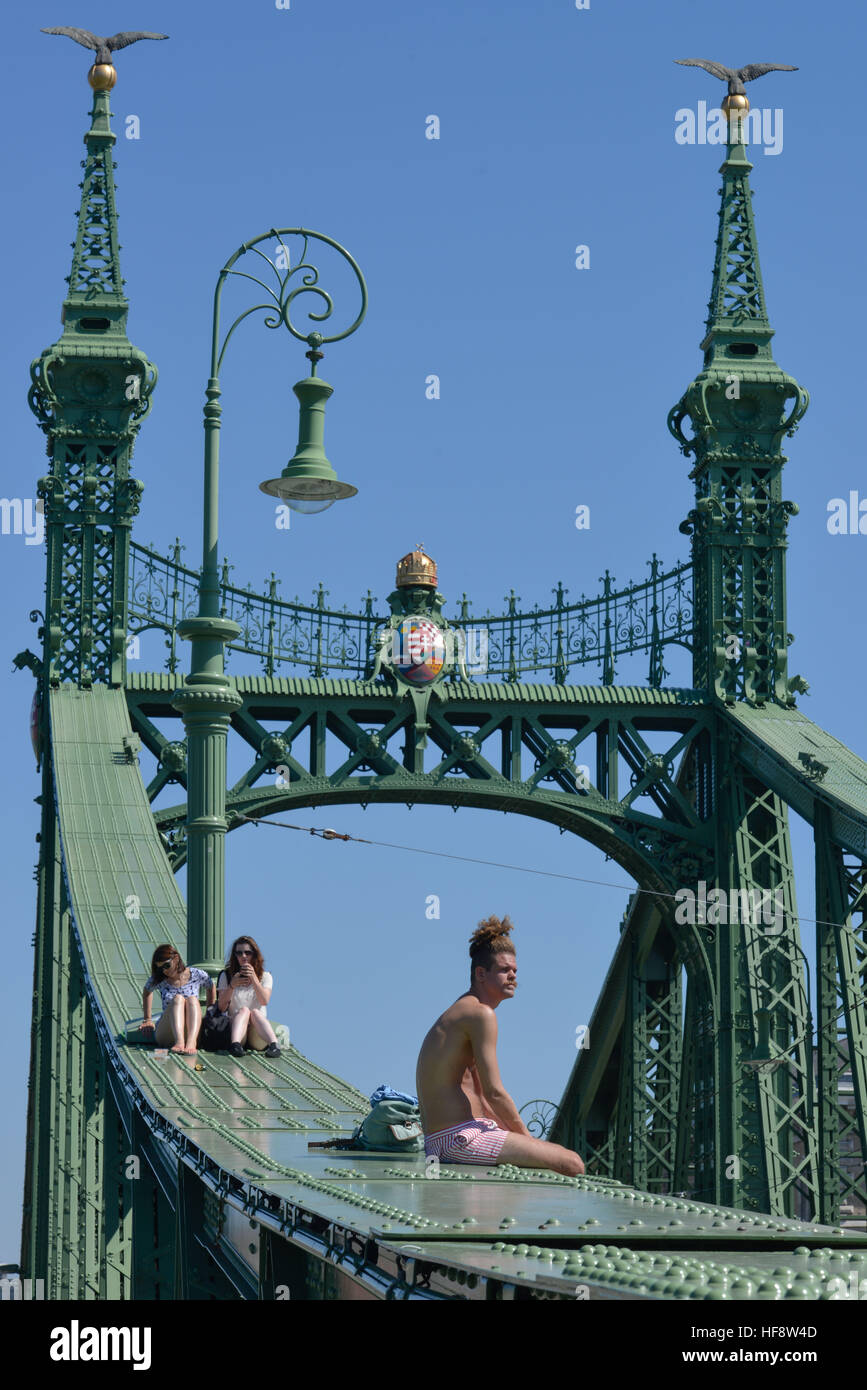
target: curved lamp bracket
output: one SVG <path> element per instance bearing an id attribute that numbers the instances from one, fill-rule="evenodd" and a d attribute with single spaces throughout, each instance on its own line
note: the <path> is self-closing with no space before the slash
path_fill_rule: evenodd
<path id="1" fill-rule="evenodd" d="M 211 378 L 218 377 L 229 340 L 241 322 L 254 313 L 263 312 L 265 326 L 272 329 L 284 326 L 293 337 L 317 350 L 323 343 L 337 342 L 351 335 L 363 321 L 367 308 L 367 289 L 360 267 L 347 250 L 327 235 L 303 228 L 274 228 L 243 244 L 228 260 L 220 272 L 215 290 L 212 339 Z M 334 306 L 332 297 L 319 283 L 319 270 L 308 258 L 310 240 L 322 242 L 337 251 L 349 264 L 357 279 L 360 292 L 360 308 L 354 321 L 341 332 L 327 336 L 316 331 L 304 332 L 292 321 L 293 304 L 297 297 L 306 294 L 318 296 L 322 306 L 321 312 L 308 311 L 307 318 L 316 323 L 324 323 L 331 317 Z M 221 340 L 220 331 L 220 314 L 222 290 L 228 276 L 246 279 L 261 289 L 266 297 L 263 302 L 252 305 L 237 316 Z M 265 266 L 259 268 L 267 279 L 233 267 L 248 252 L 260 258 Z M 294 262 L 284 238 L 302 238 L 300 255 Z M 272 259 L 260 247 L 261 242 L 279 243 Z"/>

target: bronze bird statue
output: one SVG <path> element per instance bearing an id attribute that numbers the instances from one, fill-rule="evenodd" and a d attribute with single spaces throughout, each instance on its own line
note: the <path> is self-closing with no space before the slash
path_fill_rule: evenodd
<path id="1" fill-rule="evenodd" d="M 728 95 L 733 96 L 745 96 L 744 83 L 758 78 L 772 71 L 795 71 L 799 69 L 793 66 L 769 63 L 759 63 L 748 65 L 736 70 L 714 61 L 695 59 L 673 60 L 682 65 L 699 66 L 712 75 L 728 83 Z"/>
<path id="2" fill-rule="evenodd" d="M 67 36 L 87 48 L 95 51 L 94 63 L 98 65 L 112 65 L 112 53 L 142 39 L 162 40 L 170 37 L 162 34 L 140 31 L 124 31 L 109 37 L 98 36 L 88 31 L 74 27 L 61 26 L 41 29 L 45 33 Z"/>

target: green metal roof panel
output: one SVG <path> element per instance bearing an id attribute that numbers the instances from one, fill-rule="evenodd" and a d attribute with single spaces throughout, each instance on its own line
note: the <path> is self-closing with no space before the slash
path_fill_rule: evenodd
<path id="1" fill-rule="evenodd" d="M 545 1290 L 564 1298 L 588 1297 L 593 1300 L 627 1298 L 726 1300 L 845 1300 L 857 1298 L 858 1280 L 863 1284 L 867 1254 L 802 1249 L 794 1252 L 750 1251 L 747 1264 L 726 1262 L 724 1255 L 704 1260 L 685 1250 L 649 1251 L 601 1244 L 567 1248 L 514 1242 L 460 1242 L 435 1239 L 382 1244 L 409 1264 L 405 1277 L 410 1285 L 432 1267 L 449 1283 L 468 1288 L 487 1276 Z"/>
<path id="2" fill-rule="evenodd" d="M 816 725 L 798 710 L 769 705 L 759 708 L 738 704 L 725 711 L 743 736 L 740 756 L 747 765 L 809 822 L 813 822 L 813 806 L 817 798 L 829 806 L 831 813 L 831 832 L 834 839 L 856 854 L 867 855 L 867 764 L 837 739 Z"/>
<path id="3" fill-rule="evenodd" d="M 867 1253 L 867 1240 L 842 1229 L 823 1227 L 646 1193 L 589 1178 L 570 1179 L 553 1174 L 507 1167 L 455 1169 L 443 1165 L 436 1181 L 427 1176 L 423 1160 L 359 1154 L 307 1157 L 303 1151 L 309 1136 L 289 1135 L 273 1146 L 283 1154 L 294 1149 L 293 1172 L 278 1173 L 276 1161 L 265 1161 L 257 1171 L 268 1192 L 280 1196 L 285 1202 L 311 1207 L 328 1220 L 394 1238 L 422 1230 L 438 1231 L 452 1239 L 496 1238 L 557 1244 L 612 1240 L 647 1246 L 750 1251 L 759 1246 L 778 1248 L 783 1240 L 794 1246 L 825 1248 L 863 1246 Z"/>
<path id="4" fill-rule="evenodd" d="M 187 934 L 185 905 L 156 830 L 137 763 L 127 757 L 122 743 L 130 728 L 123 691 L 97 687 L 85 692 L 66 684 L 51 694 L 52 743 L 64 862 L 77 929 L 86 960 L 87 973 L 111 1035 L 122 1039 L 127 1019 L 141 1014 L 141 992 L 155 947 L 162 941 L 184 943 Z M 196 1072 L 190 1060 L 171 1056 L 160 1062 L 150 1048 L 119 1043 L 119 1052 L 156 1109 L 178 1105 L 195 1109 L 209 1095 L 215 1096 L 215 1111 L 221 1110 L 219 1085 L 239 1105 L 245 1105 L 251 1079 L 270 1099 L 268 1103 L 277 1116 L 288 1106 L 327 1117 L 337 1133 L 354 1127 L 367 1108 L 367 1098 L 339 1078 L 332 1076 L 290 1047 L 277 1063 L 256 1057 L 254 1073 L 228 1056 L 202 1058 L 203 1072 Z M 136 917 L 126 916 L 132 894 L 139 899 Z"/>

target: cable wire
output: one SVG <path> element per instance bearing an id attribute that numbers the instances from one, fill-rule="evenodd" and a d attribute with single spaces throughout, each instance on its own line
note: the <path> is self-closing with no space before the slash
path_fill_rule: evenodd
<path id="1" fill-rule="evenodd" d="M 238 814 L 237 820 L 258 826 L 264 825 L 288 829 L 310 834 L 328 840 L 339 840 L 395 849 L 474 864 L 609 888 L 639 894 L 647 894 L 658 899 L 678 900 L 678 894 L 630 885 L 625 885 L 568 874 L 460 855 L 414 846 L 408 846 L 364 838 L 330 829 L 296 825 L 263 817 L 253 817 Z M 798 922 L 834 927 L 842 925 L 825 919 L 814 919 L 797 914 Z M 770 888 L 757 891 L 771 892 Z M 715 925 L 701 923 L 697 925 Z"/>

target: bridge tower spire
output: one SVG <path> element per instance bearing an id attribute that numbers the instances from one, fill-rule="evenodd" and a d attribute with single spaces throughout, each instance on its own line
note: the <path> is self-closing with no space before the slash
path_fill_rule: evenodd
<path id="1" fill-rule="evenodd" d="M 745 140 L 749 103 L 742 84 L 777 65 L 752 65 L 737 72 L 700 60 L 697 64 L 730 81 L 722 106 L 727 126 L 718 229 L 701 369 L 669 416 L 669 427 L 691 463 L 696 502 L 680 529 L 691 535 L 694 578 L 693 684 L 724 706 L 789 706 L 806 683 L 788 675 L 785 563 L 788 518 L 798 509 L 782 495 L 783 439 L 795 431 L 808 406 L 808 393 L 776 363 L 760 265 Z M 731 905 L 744 892 L 775 907 L 774 930 L 766 931 L 756 913 L 707 915 L 709 975 L 692 967 L 689 990 L 690 1036 L 685 1042 L 685 1066 L 694 1083 L 682 1116 L 680 1144 L 694 1143 L 695 1190 L 730 1205 L 793 1212 L 795 1196 L 791 1159 L 796 1134 L 803 1145 L 803 1190 L 814 1190 L 818 1148 L 807 1101 L 812 1093 L 811 1064 L 793 867 L 786 806 L 738 761 L 739 740 L 720 710 L 706 746 L 697 750 L 695 775 L 702 815 L 714 823 L 715 899 Z M 768 1067 L 762 1027 L 767 1023 L 788 1068 Z M 739 1157 L 737 1165 L 720 1161 L 726 1155 Z"/>
<path id="2" fill-rule="evenodd" d="M 47 437 L 50 471 L 37 485 L 46 520 L 47 552 L 44 676 L 53 685 L 69 679 L 87 688 L 95 682 L 122 684 L 125 671 L 129 533 L 144 485 L 130 476 L 129 466 L 136 433 L 148 410 L 157 369 L 127 337 L 128 302 L 124 294 L 120 263 L 109 92 L 117 77 L 113 66 L 105 64 L 92 67 L 87 77 L 94 90 L 90 126 L 84 137 L 86 152 L 71 270 L 62 311 L 63 335 L 32 363 L 29 403 Z"/>
<path id="3" fill-rule="evenodd" d="M 129 1221 L 117 1221 L 117 1190 L 106 1199 L 114 1214 L 107 1220 L 95 1213 L 103 1184 L 111 1182 L 118 1129 L 111 1108 L 108 1066 L 90 1009 L 84 1007 L 86 983 L 69 911 L 69 886 L 63 870 L 54 781 L 54 747 L 48 712 L 50 687 L 71 686 L 74 692 L 125 682 L 129 535 L 144 484 L 130 476 L 130 460 L 137 431 L 149 408 L 157 370 L 127 336 L 128 305 L 121 277 L 109 94 L 117 75 L 111 63 L 96 63 L 87 75 L 93 92 L 71 269 L 61 315 L 63 334 L 32 363 L 29 404 L 46 436 L 49 471 L 37 484 L 45 515 L 47 548 L 43 658 L 27 662 L 37 675 L 40 704 L 38 740 L 42 755 L 41 818 L 31 1047 L 21 1264 L 28 1276 L 47 1278 L 46 1297 L 120 1297 L 128 1282 Z M 99 1272 L 89 1252 L 100 1248 Z"/>
<path id="4" fill-rule="evenodd" d="M 707 689 L 726 702 L 793 704 L 793 691 L 807 688 L 800 678 L 788 678 L 785 561 L 787 520 L 798 508 L 782 497 L 782 439 L 793 433 L 808 407 L 808 393 L 776 364 L 771 347 L 772 336 L 760 267 L 744 136 L 749 105 L 747 98 L 728 96 L 722 106 L 728 117 L 727 155 L 719 170 L 723 180 L 713 275 L 705 337 L 700 345 L 704 355 L 703 367 L 669 415 L 669 427 L 684 453 L 694 459 L 695 505 L 680 529 L 692 536 L 695 588 L 694 686 Z M 692 435 L 684 435 L 682 425 L 689 418 Z"/>

